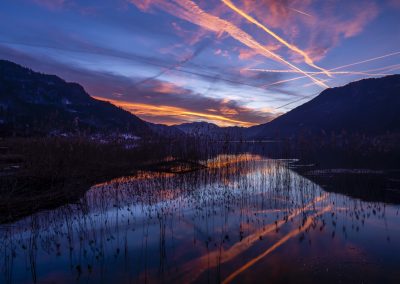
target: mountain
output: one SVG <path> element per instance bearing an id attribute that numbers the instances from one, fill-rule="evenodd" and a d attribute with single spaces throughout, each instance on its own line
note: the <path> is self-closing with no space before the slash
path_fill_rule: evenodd
<path id="1" fill-rule="evenodd" d="M 175 126 L 169 126 L 161 124 L 158 124 L 147 122 L 148 127 L 155 133 L 163 137 L 174 138 L 181 138 L 185 136 L 185 133 L 179 129 Z"/>
<path id="2" fill-rule="evenodd" d="M 226 140 L 243 140 L 243 129 L 245 128 L 239 127 L 220 127 L 212 123 L 204 122 L 193 122 L 191 123 L 185 123 L 174 126 L 183 132 L 188 135 L 200 138 L 204 138 L 208 139 L 225 141 Z"/>
<path id="3" fill-rule="evenodd" d="M 147 123 L 130 113 L 107 102 L 97 100 L 91 97 L 79 84 L 66 82 L 57 76 L 42 74 L 8 61 L 0 60 L 0 136 L 15 135 L 42 135 L 66 133 L 99 133 L 103 134 L 120 133 L 127 133 L 137 136 L 144 136 L 152 133 Z"/>
<path id="4" fill-rule="evenodd" d="M 351 83 L 345 86 L 325 90 L 317 97 L 268 123 L 248 128 L 236 127 L 220 127 L 212 123 L 202 122 L 185 123 L 180 125 L 170 126 L 148 123 L 128 112 L 109 103 L 92 98 L 79 84 L 66 82 L 57 76 L 42 74 L 8 61 L 0 60 L 0 136 L 19 135 L 46 135 L 67 133 L 90 134 L 125 134 L 142 137 L 157 134 L 164 137 L 182 137 L 186 135 L 194 137 L 216 140 L 275 139 L 295 138 L 300 136 L 317 137 L 355 133 L 371 137 L 395 133 L 400 134 L 400 116 L 398 112 L 400 108 L 400 75 L 394 75 L 376 79 L 366 79 Z"/>
<path id="5" fill-rule="evenodd" d="M 356 134 L 365 135 L 371 137 L 388 134 L 400 133 L 400 75 L 385 76 L 387 77 L 360 80 L 341 87 L 327 89 L 315 98 L 268 123 L 252 127 L 246 130 L 247 137 L 254 139 L 268 139 L 291 138 L 302 136 L 306 137 L 327 136 L 341 134 Z"/>

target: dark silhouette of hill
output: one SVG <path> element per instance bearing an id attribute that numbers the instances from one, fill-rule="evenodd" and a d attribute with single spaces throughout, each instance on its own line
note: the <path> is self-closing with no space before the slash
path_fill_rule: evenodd
<path id="1" fill-rule="evenodd" d="M 154 132 L 163 137 L 174 138 L 182 138 L 186 136 L 184 132 L 179 129 L 175 126 L 170 126 L 162 124 L 158 124 L 147 122 L 148 127 Z"/>
<path id="2" fill-rule="evenodd" d="M 182 137 L 186 135 L 193 137 L 217 140 L 275 139 L 327 137 L 353 135 L 373 137 L 400 133 L 400 75 L 394 75 L 376 79 L 366 79 L 351 83 L 345 86 L 325 90 L 317 97 L 268 123 L 248 128 L 236 127 L 220 127 L 212 123 L 202 122 L 186 123 L 174 126 L 159 125 L 145 122 L 131 113 L 106 102 L 94 99 L 78 83 L 69 83 L 54 75 L 42 74 L 8 61 L 0 60 L 0 135 L 5 136 L 15 135 L 22 136 L 43 135 L 68 133 L 77 134 L 112 134 L 123 133 L 141 137 L 156 134 L 165 137 Z"/>
<path id="3" fill-rule="evenodd" d="M 42 74 L 8 61 L 0 60 L 0 133 L 5 136 L 12 135 L 20 135 L 24 136 L 69 133 L 80 133 L 84 134 L 95 133 L 107 134 L 120 133 L 127 133 L 138 136 L 143 136 L 152 132 L 146 123 L 134 115 L 109 103 L 92 98 L 79 84 L 66 82 L 57 76 Z"/>
<path id="4" fill-rule="evenodd" d="M 244 135 L 243 130 L 246 128 L 240 127 L 220 127 L 215 124 L 206 122 L 193 122 L 191 123 L 185 123 L 174 126 L 178 129 L 187 135 L 195 137 L 216 140 L 242 140 Z"/>
<path id="5" fill-rule="evenodd" d="M 344 86 L 325 90 L 317 97 L 268 123 L 249 128 L 246 132 L 249 138 L 260 139 L 271 139 L 305 137 L 313 137 L 356 134 L 371 137 L 396 133 L 400 133 L 400 75 L 393 75 L 375 79 L 366 79 L 350 83 Z"/>

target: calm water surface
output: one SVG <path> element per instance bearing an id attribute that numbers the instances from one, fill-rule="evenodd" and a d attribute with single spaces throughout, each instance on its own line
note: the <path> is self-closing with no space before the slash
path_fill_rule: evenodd
<path id="1" fill-rule="evenodd" d="M 272 160 L 249 154 L 228 156 L 222 155 L 208 162 L 208 169 L 184 174 L 139 173 L 135 176 L 117 179 L 92 187 L 78 204 L 70 204 L 57 209 L 36 214 L 12 224 L 0 225 L 0 247 L 1 283 L 188 283 L 192 282 L 205 283 L 267 283 L 400 283 L 400 205 L 378 202 L 367 202 L 344 195 L 324 191 L 321 187 L 291 170 L 289 160 Z"/>

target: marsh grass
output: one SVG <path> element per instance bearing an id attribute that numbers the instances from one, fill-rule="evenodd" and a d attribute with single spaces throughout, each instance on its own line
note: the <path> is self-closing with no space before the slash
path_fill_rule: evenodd
<path id="1" fill-rule="evenodd" d="M 322 237 L 326 246 L 323 253 L 348 239 L 360 237 L 368 228 L 368 224 L 385 224 L 378 233 L 385 236 L 385 242 L 394 241 L 389 234 L 391 225 L 395 222 L 393 209 L 380 202 L 365 202 L 342 195 L 326 193 L 317 185 L 293 172 L 288 166 L 292 161 L 266 159 L 260 156 L 243 154 L 239 155 L 221 155 L 205 161 L 207 168 L 182 174 L 148 171 L 139 171 L 134 175 L 114 179 L 94 186 L 75 203 L 62 206 L 57 209 L 34 214 L 13 224 L 0 226 L 0 260 L 5 283 L 15 283 L 22 278 L 28 281 L 41 283 L 49 274 L 46 268 L 47 260 L 58 264 L 54 269 L 70 281 L 95 283 L 121 280 L 131 282 L 172 282 L 187 283 L 191 281 L 208 282 L 221 282 L 247 262 L 256 259 L 275 244 L 286 246 L 293 255 L 300 254 L 305 257 L 315 252 L 314 245 Z M 271 265 L 280 259 L 275 254 L 264 258 L 271 258 Z M 343 252 L 342 258 L 355 257 L 352 250 L 348 256 Z M 354 278 L 365 274 L 352 273 Z M 297 269 L 286 265 L 285 269 Z M 320 211 L 327 207 L 331 211 Z M 273 270 L 278 267 L 266 266 Z"/>
<path id="2" fill-rule="evenodd" d="M 196 151 L 196 144 L 185 142 L 192 147 L 180 146 L 181 141 L 161 140 L 153 140 L 149 142 L 140 142 L 130 145 L 123 141 L 112 141 L 104 142 L 92 141 L 84 137 L 75 137 L 73 138 L 14 138 L 0 141 L 3 151 L 0 155 L 0 169 L 4 169 L 0 175 L 0 222 L 12 221 L 17 218 L 44 208 L 53 208 L 79 199 L 82 195 L 92 184 L 101 182 L 115 177 L 134 174 L 138 170 L 145 168 L 157 171 L 187 171 L 202 167 L 196 163 L 200 155 Z M 14 169 L 13 171 L 4 171 L 6 167 Z"/>

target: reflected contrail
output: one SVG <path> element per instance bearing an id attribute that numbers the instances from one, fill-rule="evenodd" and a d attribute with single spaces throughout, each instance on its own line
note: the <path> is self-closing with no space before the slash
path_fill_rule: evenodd
<path id="1" fill-rule="evenodd" d="M 263 237 L 273 232 L 278 228 L 286 224 L 286 220 L 279 220 L 277 223 L 271 224 L 261 229 L 246 237 L 241 241 L 236 243 L 227 250 L 220 252 L 219 250 L 213 251 L 207 255 L 202 256 L 189 262 L 181 268 L 184 279 L 184 282 L 192 282 L 196 279 L 206 270 L 227 262 L 233 259 L 251 247 L 255 243 L 259 241 L 260 236 Z M 315 198 L 303 207 L 295 210 L 286 219 L 289 220 L 296 217 L 305 211 L 311 209 L 315 204 L 326 200 L 329 195 L 330 194 L 326 193 Z"/>
<path id="2" fill-rule="evenodd" d="M 293 51 L 301 55 L 304 59 L 307 64 L 317 69 L 322 71 L 322 72 L 330 77 L 331 77 L 331 75 L 329 71 L 314 64 L 313 60 L 310 58 L 308 54 L 296 46 L 287 42 L 285 40 L 275 33 L 259 22 L 251 16 L 246 13 L 242 10 L 237 7 L 229 0 L 221 0 L 224 4 L 250 22 L 254 24 L 266 32 L 277 40 L 284 45 Z"/>
<path id="3" fill-rule="evenodd" d="M 307 218 L 306 221 L 300 229 L 297 228 L 293 230 L 286 235 L 269 248 L 264 252 L 258 256 L 254 258 L 238 269 L 227 277 L 222 283 L 228 283 L 230 282 L 241 273 L 243 272 L 252 266 L 257 262 L 272 252 L 292 238 L 307 230 L 313 223 L 315 218 L 324 214 L 332 209 L 332 206 L 328 206 L 323 209 L 315 214 Z"/>

